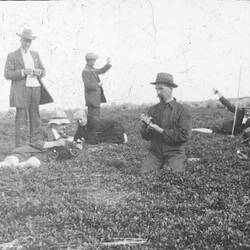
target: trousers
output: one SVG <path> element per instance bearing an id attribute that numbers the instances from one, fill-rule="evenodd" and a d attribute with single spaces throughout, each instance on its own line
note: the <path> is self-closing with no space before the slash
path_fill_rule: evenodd
<path id="1" fill-rule="evenodd" d="M 16 109 L 15 126 L 15 141 L 16 147 L 20 147 L 18 146 L 25 145 L 30 140 L 30 136 L 35 129 L 39 127 L 41 123 L 40 116 L 39 108 L 41 92 L 40 87 L 27 87 L 26 90 L 24 98 L 25 98 L 24 107 L 17 107 Z"/>
<path id="2" fill-rule="evenodd" d="M 185 169 L 184 163 L 186 158 L 184 154 L 169 156 L 159 156 L 151 152 L 149 152 L 146 158 L 143 162 L 142 164 L 141 171 L 142 174 L 150 172 L 157 172 L 161 170 L 171 170 L 174 172 L 183 172 Z"/>

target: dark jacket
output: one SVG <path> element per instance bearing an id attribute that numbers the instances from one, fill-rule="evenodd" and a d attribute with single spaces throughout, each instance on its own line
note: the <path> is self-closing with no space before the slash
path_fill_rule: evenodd
<path id="1" fill-rule="evenodd" d="M 125 130 L 123 126 L 118 122 L 113 120 L 104 119 L 100 119 L 99 121 L 96 120 L 95 124 L 88 124 L 85 126 L 78 126 L 77 130 L 74 136 L 74 141 L 76 141 L 79 139 L 84 139 L 86 143 L 92 144 L 103 143 L 114 143 L 119 144 L 124 143 L 124 136 Z"/>
<path id="2" fill-rule="evenodd" d="M 7 80 L 11 80 L 11 85 L 9 101 L 10 101 L 10 107 L 16 107 L 20 108 L 24 107 L 25 104 L 24 99 L 25 101 L 26 85 L 26 76 L 22 76 L 21 70 L 25 68 L 25 67 L 21 51 L 21 49 L 19 49 L 9 54 L 8 54 L 5 66 L 4 72 L 4 76 Z M 42 73 L 40 77 L 41 78 L 46 75 L 45 74 L 45 69 L 42 63 L 38 53 L 34 51 L 30 51 L 32 57 L 33 57 L 35 69 L 40 69 Z"/>
<path id="3" fill-rule="evenodd" d="M 142 126 L 141 133 L 143 139 L 151 141 L 150 147 L 150 151 L 160 156 L 172 156 L 182 154 L 184 154 L 185 150 L 185 144 L 189 139 L 191 135 L 192 122 L 190 112 L 182 105 L 174 100 L 169 103 L 163 103 L 161 102 L 151 107 L 148 112 L 148 115 L 153 118 L 152 122 L 158 125 L 164 130 L 163 134 L 147 129 L 145 124 Z"/>
<path id="4" fill-rule="evenodd" d="M 237 108 L 236 117 L 235 127 L 233 133 L 234 134 L 238 134 L 242 132 L 245 129 L 249 127 L 250 127 L 250 122 L 249 118 L 245 124 L 242 124 L 243 120 L 244 117 L 246 112 L 245 108 Z M 218 124 L 213 127 L 212 128 L 213 132 L 217 133 L 226 134 L 231 134 L 232 132 L 233 127 L 234 119 L 230 120 L 228 120 L 223 122 L 222 124 Z M 220 97 L 219 100 L 230 112 L 235 113 L 235 111 L 236 107 L 228 100 L 224 97 Z"/>
<path id="5" fill-rule="evenodd" d="M 98 85 L 100 81 L 99 74 L 103 74 L 108 71 L 111 67 L 111 65 L 110 64 L 106 64 L 103 68 L 97 69 L 93 67 L 86 65 L 83 71 L 82 72 L 82 79 L 84 83 L 85 91 L 85 100 L 86 106 L 100 107 L 101 102 L 102 103 L 106 103 L 106 98 L 104 94 L 103 88 Z"/>

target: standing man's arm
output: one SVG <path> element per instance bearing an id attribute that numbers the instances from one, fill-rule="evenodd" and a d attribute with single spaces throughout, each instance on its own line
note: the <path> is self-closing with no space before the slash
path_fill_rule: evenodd
<path id="1" fill-rule="evenodd" d="M 110 59 L 108 57 L 107 59 L 107 63 L 104 65 L 105 66 L 99 69 L 97 69 L 94 71 L 98 74 L 103 74 L 107 72 L 112 66 L 110 63 Z"/>
<path id="2" fill-rule="evenodd" d="M 25 79 L 26 76 L 22 74 L 22 69 L 15 69 L 15 65 L 14 58 L 13 54 L 8 54 L 5 66 L 4 72 L 4 76 L 7 80 L 18 81 Z"/>
<path id="3" fill-rule="evenodd" d="M 41 73 L 39 77 L 40 78 L 44 77 L 46 75 L 46 71 L 44 67 L 40 57 L 38 53 L 38 60 L 39 68 L 41 71 Z"/>

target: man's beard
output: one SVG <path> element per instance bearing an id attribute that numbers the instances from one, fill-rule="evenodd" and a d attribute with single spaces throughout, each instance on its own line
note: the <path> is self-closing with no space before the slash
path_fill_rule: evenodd
<path id="1" fill-rule="evenodd" d="M 163 96 L 158 96 L 158 97 L 160 101 L 161 102 L 163 103 L 167 102 L 173 98 L 170 96 L 164 98 Z"/>
<path id="2" fill-rule="evenodd" d="M 160 102 L 164 102 L 164 98 L 162 96 L 158 96 L 158 97 L 160 101 Z"/>

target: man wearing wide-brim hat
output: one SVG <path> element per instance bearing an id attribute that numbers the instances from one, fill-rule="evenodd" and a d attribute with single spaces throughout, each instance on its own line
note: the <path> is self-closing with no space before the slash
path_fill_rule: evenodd
<path id="1" fill-rule="evenodd" d="M 95 119 L 99 119 L 100 117 L 100 111 L 101 103 L 107 103 L 103 88 L 99 75 L 105 73 L 111 68 L 110 59 L 111 58 L 107 58 L 107 63 L 101 68 L 95 68 L 94 66 L 98 57 L 95 53 L 90 52 L 85 55 L 86 65 L 82 72 L 82 79 L 84 83 L 85 95 L 85 105 L 87 106 L 88 116 Z"/>
<path id="2" fill-rule="evenodd" d="M 181 172 L 185 170 L 184 163 L 186 158 L 185 153 L 185 146 L 191 135 L 191 117 L 190 113 L 186 107 L 176 101 L 176 100 L 172 95 L 173 89 L 179 86 L 174 82 L 172 74 L 166 73 L 158 73 L 155 82 L 150 83 L 155 86 L 158 98 L 161 99 L 159 103 L 149 108 L 147 115 L 141 115 L 141 119 L 143 123 L 141 131 L 142 138 L 148 141 L 151 141 L 150 146 L 150 151 L 142 165 L 141 172 L 144 173 L 169 169 L 175 172 Z"/>
<path id="3" fill-rule="evenodd" d="M 66 132 L 66 127 L 70 122 L 65 112 L 61 109 L 55 109 L 52 113 L 50 118 L 48 122 L 48 126 L 46 127 L 41 126 L 35 129 L 32 133 L 30 143 L 16 148 L 12 151 L 10 155 L 5 158 L 1 163 L 0 161 L 0 167 L 39 167 L 43 163 L 49 162 L 48 154 L 49 150 L 53 148 L 60 147 L 66 147 L 68 143 L 73 143 L 73 137 L 68 136 Z"/>
<path id="4" fill-rule="evenodd" d="M 21 47 L 8 55 L 5 66 L 4 75 L 7 80 L 11 80 L 10 97 L 10 107 L 16 107 L 16 116 L 15 120 L 16 132 L 15 138 L 16 146 L 20 146 L 24 144 L 28 141 L 30 136 L 35 129 L 40 126 L 40 120 L 39 105 L 47 102 L 41 98 L 41 78 L 45 76 L 45 69 L 39 56 L 38 52 L 30 50 L 31 43 L 36 38 L 30 29 L 24 29 L 21 34 L 17 33 L 20 38 Z"/>

